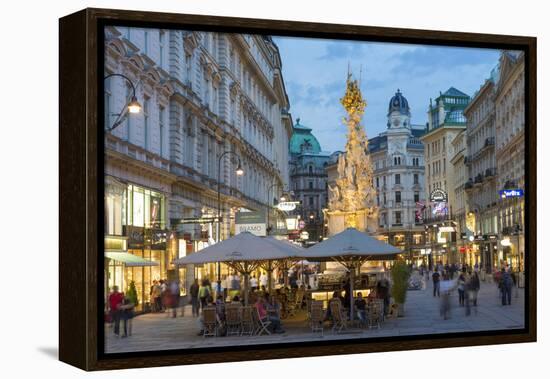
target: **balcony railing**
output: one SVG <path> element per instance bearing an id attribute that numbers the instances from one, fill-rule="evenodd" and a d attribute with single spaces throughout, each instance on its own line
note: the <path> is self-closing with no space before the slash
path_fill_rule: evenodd
<path id="1" fill-rule="evenodd" d="M 474 184 L 481 184 L 483 181 L 483 176 L 482 174 L 478 174 L 478 176 L 477 174 L 474 180 Z"/>
<path id="2" fill-rule="evenodd" d="M 490 137 L 485 139 L 484 147 L 493 146 L 495 145 L 495 137 Z"/>
<path id="3" fill-rule="evenodd" d="M 496 176 L 496 168 L 488 168 L 490 169 L 486 169 L 485 173 L 485 177 L 487 178 Z"/>

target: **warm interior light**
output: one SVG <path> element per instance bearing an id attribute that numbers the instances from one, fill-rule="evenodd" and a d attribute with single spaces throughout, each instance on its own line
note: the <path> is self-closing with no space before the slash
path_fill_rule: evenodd
<path id="1" fill-rule="evenodd" d="M 281 202 L 286 202 L 286 197 L 285 196 L 281 196 L 280 199 Z"/>
<path id="2" fill-rule="evenodd" d="M 240 176 L 244 175 L 244 171 L 241 166 L 239 161 L 239 163 L 238 166 L 236 170 L 236 174 L 239 176 Z"/>
<path id="3" fill-rule="evenodd" d="M 129 113 L 140 113 L 142 108 L 140 104 L 135 96 L 134 95 L 128 105 L 128 109 Z"/>

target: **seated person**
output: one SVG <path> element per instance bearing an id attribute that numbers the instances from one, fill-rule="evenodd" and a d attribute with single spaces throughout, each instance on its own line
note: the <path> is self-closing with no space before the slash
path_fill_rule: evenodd
<path id="1" fill-rule="evenodd" d="M 334 290 L 332 299 L 329 300 L 326 313 L 325 320 L 331 320 L 332 322 L 332 313 L 330 304 L 333 302 L 340 302 L 341 307 L 342 306 L 342 302 L 341 297 L 338 291 L 335 291 Z"/>
<path id="2" fill-rule="evenodd" d="M 237 295 L 235 295 L 232 299 L 231 304 L 241 304 L 240 297 Z"/>
<path id="3" fill-rule="evenodd" d="M 277 296 L 266 296 L 264 300 L 265 306 L 267 313 L 267 318 L 271 323 L 271 328 L 273 333 L 282 333 L 286 332 L 282 328 L 280 313 L 281 307 L 276 297 Z"/>
<path id="4" fill-rule="evenodd" d="M 363 323 L 367 322 L 366 321 L 366 302 L 364 298 L 363 297 L 361 292 L 358 292 L 357 297 L 354 303 L 355 308 L 357 312 L 358 319 Z"/>
<path id="5" fill-rule="evenodd" d="M 261 321 L 266 321 L 267 319 L 267 312 L 265 306 L 265 301 L 263 297 L 258 296 L 254 305 L 258 313 L 258 315 Z"/>

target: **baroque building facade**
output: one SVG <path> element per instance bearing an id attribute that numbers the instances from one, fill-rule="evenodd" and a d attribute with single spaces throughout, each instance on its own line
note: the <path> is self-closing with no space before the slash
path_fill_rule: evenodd
<path id="1" fill-rule="evenodd" d="M 466 140 L 466 131 L 462 129 L 451 142 L 452 156 L 450 163 L 454 173 L 450 190 L 454 192 L 453 219 L 456 223 L 457 248 L 458 254 L 457 260 L 461 263 L 468 263 L 469 254 L 471 249 L 469 245 L 469 238 L 474 235 L 467 227 L 468 208 L 467 205 L 466 183 L 468 179 L 468 171 L 466 163 L 468 156 L 468 152 Z"/>
<path id="2" fill-rule="evenodd" d="M 309 234 L 308 239 L 311 241 L 318 241 L 325 235 L 323 211 L 327 206 L 328 200 L 327 173 L 326 168 L 330 159 L 330 153 L 322 151 L 321 146 L 317 139 L 312 133 L 312 129 L 300 123 L 300 118 L 297 118 L 293 134 L 291 138 L 289 147 L 290 157 L 290 180 L 291 184 L 290 189 L 293 191 L 295 199 L 300 202 L 298 213 L 305 224 L 305 230 Z"/>
<path id="3" fill-rule="evenodd" d="M 196 271 L 188 267 L 179 270 L 171 264 L 172 260 L 228 237 L 233 233 L 235 213 L 239 210 L 264 210 L 268 203 L 268 188 L 275 182 L 282 189 L 289 184 L 288 145 L 292 132 L 289 104 L 282 77 L 280 56 L 274 41 L 265 36 L 122 27 L 105 27 L 105 74 L 123 74 L 135 85 L 137 98 L 143 107 L 140 114 L 126 114 L 124 108 L 132 94 L 132 87 L 125 78 L 113 76 L 105 80 L 105 220 L 106 250 L 112 247 L 156 263 L 150 267 L 129 268 L 112 259 L 108 261 L 107 286 L 117 284 L 125 290 L 131 280 L 136 284 L 141 305 L 149 301 L 149 287 L 153 280 L 176 276 L 185 282 L 191 281 Z M 196 274 L 213 279 L 217 273 L 215 265 L 205 265 Z M 244 175 L 238 176 L 234 170 L 240 162 Z M 111 131 L 107 130 L 118 118 L 122 122 Z M 218 207 L 221 211 L 221 222 L 217 228 Z M 221 202 L 218 203 L 218 183 Z"/>
<path id="4" fill-rule="evenodd" d="M 453 263 L 459 260 L 456 244 L 456 222 L 451 221 L 456 201 L 453 189 L 454 183 L 454 174 L 451 162 L 454 154 L 452 146 L 452 142 L 460 132 L 466 128 L 466 121 L 463 112 L 470 100 L 470 96 L 451 86 L 446 92 L 440 93 L 433 103 L 430 99 L 426 132 L 421 138 L 424 147 L 425 167 L 425 192 L 426 196 L 425 223 L 428 239 L 426 248 L 429 252 L 429 265 L 440 262 L 445 263 Z"/>
<path id="5" fill-rule="evenodd" d="M 495 143 L 497 169 L 496 190 L 525 190 L 525 65 L 523 52 L 503 51 L 499 59 L 500 75 L 495 94 L 495 122 L 496 126 Z M 524 222 L 525 205 L 523 196 L 518 197 L 500 196 L 498 203 L 498 223 L 502 249 L 499 253 L 499 263 L 508 264 L 515 271 L 523 272 L 525 261 Z"/>
<path id="6" fill-rule="evenodd" d="M 387 118 L 387 130 L 379 135 L 369 140 L 369 151 L 374 170 L 374 186 L 376 190 L 376 204 L 378 208 L 378 235 L 387 242 L 402 249 L 411 263 L 420 264 L 423 259 L 422 251 L 425 244 L 424 229 L 420 210 L 425 201 L 424 180 L 424 147 L 420 139 L 425 131 L 423 126 L 411 124 L 411 115 L 408 101 L 398 89 L 389 102 Z"/>
<path id="7" fill-rule="evenodd" d="M 495 87 L 498 80 L 498 67 L 492 71 L 490 78 L 486 80 L 465 109 L 464 114 L 467 119 L 466 135 L 468 154 L 466 158 L 468 177 L 464 187 L 467 195 L 466 210 L 468 222 L 467 229 L 468 240 L 473 235 L 473 240 L 468 243 L 465 262 L 473 266 L 477 265 L 490 274 L 498 264 L 498 241 L 497 208 L 498 194 L 496 186 L 497 165 L 495 151 L 495 105 L 494 101 Z"/>

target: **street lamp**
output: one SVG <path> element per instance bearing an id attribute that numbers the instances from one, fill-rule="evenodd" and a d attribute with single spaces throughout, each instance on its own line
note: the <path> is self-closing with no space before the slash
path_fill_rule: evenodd
<path id="1" fill-rule="evenodd" d="M 272 204 L 271 192 L 273 188 L 278 187 L 279 187 L 279 184 L 275 183 L 269 187 L 267 192 L 268 196 L 267 209 L 267 221 L 266 219 L 267 226 L 266 230 L 268 235 L 270 230 L 269 221 L 269 217 Z M 285 201 L 283 197 L 281 197 L 280 201 Z"/>
<path id="2" fill-rule="evenodd" d="M 217 193 L 217 224 L 216 232 L 217 236 L 217 242 L 221 242 L 220 232 L 221 234 L 221 229 L 220 225 L 221 221 L 221 194 L 220 190 L 221 174 L 221 161 L 224 156 L 232 154 L 236 156 L 238 160 L 237 168 L 236 168 L 235 172 L 237 176 L 244 176 L 244 171 L 241 165 L 241 161 L 239 156 L 234 152 L 229 150 L 224 152 L 219 156 L 218 161 L 218 170 Z M 217 267 L 218 269 L 217 288 L 218 292 L 221 288 L 221 265 L 219 261 Z"/>
<path id="3" fill-rule="evenodd" d="M 132 96 L 130 102 L 124 105 L 124 107 L 119 114 L 113 125 L 107 128 L 109 132 L 113 130 L 122 123 L 122 116 L 124 113 L 124 108 L 127 108 L 128 112 L 132 114 L 136 114 L 141 112 L 142 106 L 138 101 L 136 95 L 136 91 L 135 86 L 131 80 L 126 76 L 122 74 L 117 73 L 113 73 L 108 75 L 104 77 L 104 80 L 115 76 L 120 77 L 126 80 L 131 85 L 132 89 Z"/>

